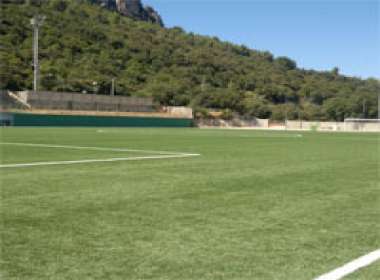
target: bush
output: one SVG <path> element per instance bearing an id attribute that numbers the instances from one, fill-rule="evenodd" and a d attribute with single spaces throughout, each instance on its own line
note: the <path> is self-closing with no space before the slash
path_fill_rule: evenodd
<path id="1" fill-rule="evenodd" d="M 234 116 L 233 112 L 229 109 L 226 109 L 222 111 L 221 119 L 222 118 L 224 120 L 232 120 Z"/>
<path id="2" fill-rule="evenodd" d="M 197 108 L 193 108 L 195 118 L 200 119 L 204 119 L 209 117 L 209 113 L 207 109 L 202 107 L 195 107 Z"/>

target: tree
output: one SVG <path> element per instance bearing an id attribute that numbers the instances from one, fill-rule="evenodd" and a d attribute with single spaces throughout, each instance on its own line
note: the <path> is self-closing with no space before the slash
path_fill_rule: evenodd
<path id="1" fill-rule="evenodd" d="M 187 89 L 185 84 L 175 79 L 171 76 L 164 73 L 160 73 L 152 80 L 144 90 L 140 91 L 140 94 L 147 96 L 151 96 L 162 105 L 179 106 L 184 106 L 189 104 L 190 100 L 189 96 L 187 93 Z"/>
<path id="2" fill-rule="evenodd" d="M 346 102 L 346 100 L 339 98 L 329 98 L 323 105 L 323 110 L 326 117 L 330 120 L 340 121 L 344 121 L 345 117 L 349 117 L 350 115 Z"/>
<path id="3" fill-rule="evenodd" d="M 307 119 L 341 120 L 346 116 L 375 118 L 377 114 L 377 96 L 380 91 L 380 80 L 372 79 L 365 80 L 341 75 L 338 68 L 327 71 L 306 70 L 297 68 L 296 62 L 286 57 L 274 58 L 272 54 L 225 42 L 217 38 L 187 33 L 181 28 L 166 29 L 154 24 L 133 20 L 97 6 L 99 0 L 82 0 L 78 1 L 56 0 L 40 5 L 45 1 L 38 0 L 20 5 L 16 0 L 0 4 L 3 14 L 12 16 L 1 18 L 0 35 L 2 46 L 0 50 L 0 89 L 23 90 L 30 88 L 32 84 L 32 32 L 29 21 L 31 16 L 37 13 L 47 15 L 47 21 L 41 30 L 40 42 L 41 74 L 41 90 L 80 91 L 94 92 L 93 81 L 98 83 L 98 93 L 109 94 L 110 80 L 116 76 L 116 93 L 120 95 L 152 97 L 163 105 L 190 105 L 195 107 L 219 109 L 257 117 L 284 119 L 286 111 L 289 118 L 298 118 L 298 112 Z"/>
<path id="4" fill-rule="evenodd" d="M 275 64 L 279 67 L 286 70 L 292 70 L 296 68 L 297 67 L 296 62 L 286 57 L 279 57 L 275 59 Z"/>
<path id="5" fill-rule="evenodd" d="M 243 109 L 241 113 L 248 116 L 253 116 L 259 118 L 269 118 L 271 113 L 268 102 L 266 99 L 259 95 L 253 92 L 246 92 L 245 95 L 244 99 L 242 100 L 242 104 L 241 104 Z"/>

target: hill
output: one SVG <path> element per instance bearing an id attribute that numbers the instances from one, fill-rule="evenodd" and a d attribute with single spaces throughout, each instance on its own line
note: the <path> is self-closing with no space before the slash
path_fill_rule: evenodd
<path id="1" fill-rule="evenodd" d="M 106 9 L 90 0 L 69 1 L 65 0 L 41 1 L 34 0 L 21 4 L 1 2 L 2 13 L 0 31 L 1 49 L 0 88 L 15 90 L 31 89 L 32 85 L 32 30 L 30 24 L 30 18 L 37 13 L 46 15 L 47 19 L 41 31 L 40 49 L 41 69 L 41 88 L 47 90 L 97 93 L 108 94 L 112 78 L 116 78 L 116 94 L 134 96 L 151 96 L 164 105 L 188 105 L 202 112 L 209 108 L 264 118 L 281 119 L 295 119 L 300 117 L 304 119 L 341 120 L 347 117 L 359 117 L 372 118 L 377 116 L 377 95 L 380 90 L 380 82 L 374 79 L 362 79 L 340 75 L 337 68 L 324 72 L 300 69 L 293 60 L 286 57 L 274 57 L 271 53 L 254 50 L 227 42 L 223 42 L 216 38 L 187 33 L 180 28 L 164 28 L 157 24 L 135 20 L 124 16 L 119 12 Z"/>
<path id="2" fill-rule="evenodd" d="M 164 26 L 161 16 L 151 7 L 149 6 L 144 7 L 141 0 L 89 0 L 92 4 L 97 4 L 112 11 L 116 11 L 125 16 L 139 20 L 145 21 L 158 24 L 161 26 Z"/>

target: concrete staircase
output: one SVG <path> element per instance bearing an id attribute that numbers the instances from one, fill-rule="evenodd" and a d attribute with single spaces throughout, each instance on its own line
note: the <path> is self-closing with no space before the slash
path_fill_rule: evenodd
<path id="1" fill-rule="evenodd" d="M 14 93 L 10 91 L 7 91 L 4 90 L 0 91 L 0 109 L 4 110 L 7 109 L 18 109 L 27 110 L 31 109 L 30 103 L 29 105 L 27 101 L 28 97 L 27 92 L 22 92 Z"/>

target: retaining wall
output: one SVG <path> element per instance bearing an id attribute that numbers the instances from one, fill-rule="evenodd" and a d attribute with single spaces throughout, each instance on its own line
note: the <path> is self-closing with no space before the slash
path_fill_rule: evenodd
<path id="1" fill-rule="evenodd" d="M 286 124 L 287 129 L 292 130 L 305 130 L 328 131 L 336 131 L 357 132 L 380 132 L 380 122 L 323 122 L 313 121 L 315 122 L 309 121 L 287 121 L 287 126 Z"/>
<path id="2" fill-rule="evenodd" d="M 221 127 L 228 128 L 232 127 L 249 128 L 268 128 L 269 124 L 269 120 L 267 119 L 255 119 L 247 120 L 236 118 L 235 118 L 231 120 L 213 119 L 201 119 L 197 121 L 197 125 L 200 127 Z"/>

